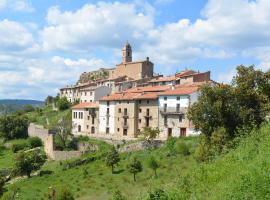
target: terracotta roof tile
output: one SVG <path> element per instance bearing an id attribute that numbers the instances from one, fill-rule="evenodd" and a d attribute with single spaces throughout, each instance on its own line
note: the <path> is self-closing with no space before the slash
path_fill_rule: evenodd
<path id="1" fill-rule="evenodd" d="M 170 76 L 166 77 L 158 77 L 160 78 L 150 80 L 149 83 L 162 82 L 172 81 L 176 80 L 176 77 L 174 76 Z"/>
<path id="2" fill-rule="evenodd" d="M 76 109 L 91 108 L 98 108 L 99 104 L 98 102 L 84 102 L 73 106 L 72 109 Z"/>
<path id="3" fill-rule="evenodd" d="M 192 70 L 186 70 L 175 74 L 176 77 L 178 78 L 191 75 L 197 73 L 199 73 Z"/>

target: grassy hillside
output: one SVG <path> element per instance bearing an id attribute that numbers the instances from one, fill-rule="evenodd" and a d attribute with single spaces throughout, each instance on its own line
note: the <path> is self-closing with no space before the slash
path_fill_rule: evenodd
<path id="1" fill-rule="evenodd" d="M 52 174 L 39 177 L 34 177 L 16 182 L 15 185 L 21 189 L 19 195 L 20 199 L 42 199 L 50 186 L 57 188 L 63 185 L 70 188 L 75 195 L 76 199 L 85 200 L 89 199 L 98 200 L 109 199 L 113 190 L 117 188 L 130 200 L 144 198 L 149 190 L 156 188 L 161 188 L 165 190 L 170 199 L 209 199 L 213 200 L 224 199 L 269 199 L 270 195 L 269 183 L 270 157 L 270 150 L 269 146 L 270 142 L 270 124 L 267 124 L 259 130 L 254 132 L 249 136 L 241 141 L 238 147 L 225 155 L 221 156 L 211 163 L 203 164 L 197 163 L 193 158 L 193 153 L 188 156 L 183 156 L 180 152 L 174 156 L 168 157 L 168 149 L 164 147 L 154 150 L 126 154 L 121 154 L 121 162 L 117 169 L 117 173 L 112 175 L 110 169 L 105 164 L 102 158 L 88 164 L 67 170 L 63 170 L 63 166 L 58 162 L 49 162 L 44 166 L 42 170 L 51 170 Z M 142 173 L 138 174 L 138 181 L 134 182 L 131 174 L 127 171 L 126 166 L 131 157 L 135 155 L 143 162 L 144 169 Z M 158 178 L 154 178 L 152 170 L 148 168 L 147 161 L 151 155 L 156 156 L 161 164 L 161 167 L 158 171 Z M 176 145 L 176 150 L 182 142 L 187 143 L 192 152 L 197 142 L 197 138 L 180 138 Z M 101 148 L 106 150 L 106 147 Z"/>
<path id="2" fill-rule="evenodd" d="M 118 189 L 131 199 L 137 199 L 137 197 L 143 197 L 150 188 L 160 187 L 165 188 L 171 188 L 177 183 L 177 179 L 183 172 L 196 165 L 196 162 L 192 156 L 184 156 L 179 153 L 172 157 L 168 157 L 168 149 L 165 147 L 155 150 L 132 153 L 127 153 L 121 154 L 121 162 L 116 168 L 116 173 L 111 175 L 111 168 L 106 166 L 104 160 L 104 154 L 110 146 L 103 144 L 97 154 L 90 154 L 85 156 L 95 156 L 99 157 L 97 160 L 85 165 L 66 170 L 63 170 L 63 164 L 60 162 L 47 162 L 41 170 L 51 170 L 52 174 L 41 176 L 43 177 L 38 176 L 16 182 L 15 185 L 20 188 L 19 199 L 24 200 L 28 199 L 35 200 L 46 199 L 45 196 L 50 186 L 57 188 L 64 186 L 70 188 L 75 195 L 76 199 L 85 200 L 91 199 L 96 200 L 105 200 L 110 198 L 113 190 Z M 133 175 L 127 171 L 126 166 L 132 156 L 136 156 L 143 162 L 143 172 L 138 174 L 137 178 L 137 182 L 133 182 Z M 160 169 L 158 169 L 158 178 L 154 178 L 154 172 L 147 166 L 148 158 L 153 154 L 159 161 L 161 165 Z M 194 144 L 196 144 L 197 138 L 185 138 L 178 140 L 177 144 L 184 142 L 189 145 L 190 149 L 194 149 Z"/>
<path id="3" fill-rule="evenodd" d="M 68 115 L 70 112 L 70 117 L 71 115 L 71 110 L 69 109 L 62 111 L 56 111 L 51 109 L 53 108 L 49 107 L 44 107 L 43 109 L 39 111 L 39 110 L 27 113 L 26 114 L 31 122 L 38 123 L 36 124 L 42 125 L 45 127 L 50 128 L 54 127 L 57 123 L 62 117 Z"/>
<path id="4" fill-rule="evenodd" d="M 269 186 L 270 180 L 269 174 L 270 166 L 270 147 L 269 149 L 270 142 L 270 124 L 267 124 L 257 131 L 255 131 L 249 136 L 241 141 L 239 146 L 234 150 L 223 156 L 222 156 L 212 163 L 199 165 L 194 168 L 189 170 L 182 174 L 174 190 L 170 190 L 171 195 L 178 199 L 209 199 L 213 200 L 226 199 L 270 199 L 270 190 Z"/>

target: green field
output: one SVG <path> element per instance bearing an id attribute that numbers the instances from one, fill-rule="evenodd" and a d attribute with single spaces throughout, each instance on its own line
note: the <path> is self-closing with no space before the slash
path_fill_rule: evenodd
<path id="1" fill-rule="evenodd" d="M 118 189 L 131 199 L 135 199 L 140 196 L 142 197 L 152 188 L 171 188 L 177 183 L 178 178 L 183 172 L 196 165 L 196 162 L 192 156 L 184 156 L 180 154 L 168 157 L 168 150 L 164 147 L 159 149 L 133 153 L 127 153 L 121 154 L 121 162 L 116 168 L 116 173 L 111 175 L 111 169 L 105 165 L 104 159 L 100 159 L 88 164 L 67 170 L 63 170 L 63 166 L 58 162 L 48 162 L 43 166 L 42 170 L 52 171 L 52 174 L 41 176 L 34 176 L 31 178 L 18 181 L 14 185 L 20 188 L 19 199 L 25 200 L 44 199 L 49 187 L 59 188 L 61 186 L 68 187 L 75 195 L 76 199 L 86 200 L 87 199 L 94 199 L 98 200 L 109 199 L 113 190 Z M 139 173 L 137 177 L 137 182 L 133 182 L 133 176 L 127 171 L 126 166 L 132 156 L 136 156 L 143 162 L 143 172 Z M 158 178 L 155 178 L 152 170 L 148 167 L 147 162 L 148 158 L 153 154 L 160 162 L 161 166 L 158 170 Z M 198 138 L 186 138 L 178 140 L 178 143 L 184 142 L 188 144 L 192 150 Z M 105 152 L 103 151 L 97 153 L 99 156 Z M 85 170 L 89 173 L 85 176 Z M 105 144 L 102 148 L 106 148 Z"/>

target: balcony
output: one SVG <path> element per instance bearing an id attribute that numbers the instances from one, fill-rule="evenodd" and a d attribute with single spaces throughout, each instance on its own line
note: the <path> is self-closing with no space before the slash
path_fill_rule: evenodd
<path id="1" fill-rule="evenodd" d="M 126 123 L 122 122 L 121 125 L 122 127 L 126 129 L 127 128 L 130 126 Z"/>
<path id="2" fill-rule="evenodd" d="M 123 113 L 122 116 L 124 118 L 129 118 L 129 117 L 128 113 Z"/>
<path id="3" fill-rule="evenodd" d="M 160 111 L 161 115 L 178 115 L 185 114 L 187 112 L 187 108 L 169 108 L 165 109 L 161 109 Z"/>

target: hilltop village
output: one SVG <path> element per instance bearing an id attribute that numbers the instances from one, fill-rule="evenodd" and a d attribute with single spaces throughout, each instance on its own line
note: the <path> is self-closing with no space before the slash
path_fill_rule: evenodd
<path id="1" fill-rule="evenodd" d="M 200 87 L 205 84 L 217 84 L 211 80 L 210 71 L 206 72 L 201 72 L 190 70 L 185 70 L 170 76 L 156 75 L 154 72 L 154 65 L 147 56 L 145 60 L 139 61 L 132 61 L 132 47 L 127 41 L 122 50 L 122 62 L 113 68 L 109 69 L 102 68 L 97 71 L 82 74 L 78 82 L 74 85 L 64 87 L 60 89 L 60 97 L 66 97 L 70 103 L 79 102 L 72 109 L 72 134 L 76 136 L 83 135 L 103 139 L 130 140 L 137 139 L 144 127 L 158 128 L 160 132 L 158 139 L 165 140 L 171 136 L 175 137 L 195 135 L 200 134 L 195 131 L 192 123 L 186 116 L 188 107 L 192 104 L 197 101 Z"/>

